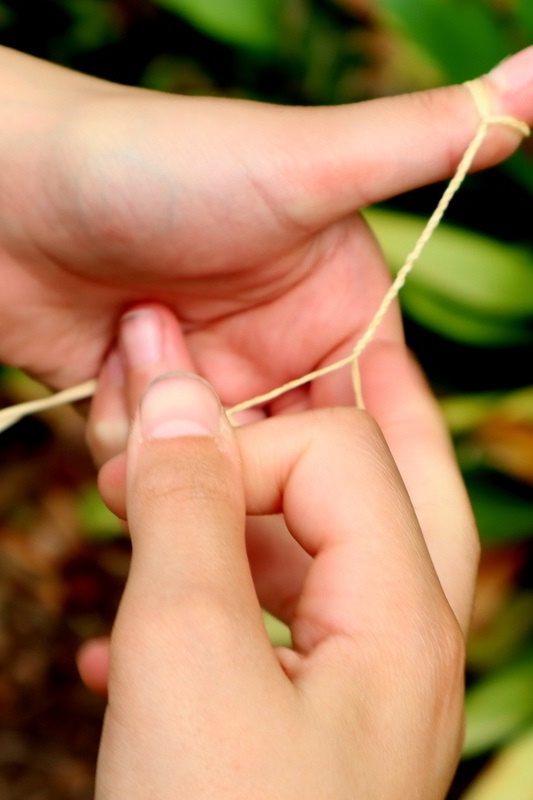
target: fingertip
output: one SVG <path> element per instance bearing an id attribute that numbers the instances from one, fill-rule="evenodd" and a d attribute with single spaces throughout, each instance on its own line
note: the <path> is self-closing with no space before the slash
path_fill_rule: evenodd
<path id="1" fill-rule="evenodd" d="M 130 425 L 130 420 L 127 410 L 125 394 L 125 375 L 119 351 L 115 346 L 110 352 L 105 360 L 100 373 L 96 392 L 90 410 L 87 428 L 86 439 L 96 465 L 101 465 L 126 447 Z"/>
<path id="2" fill-rule="evenodd" d="M 242 494 L 237 477 L 240 473 L 237 445 L 231 425 L 212 386 L 197 375 L 185 372 L 172 372 L 158 377 L 147 388 L 141 398 L 129 440 L 126 455 L 126 473 L 127 479 L 126 508 L 130 525 L 137 529 L 132 520 L 132 508 L 136 508 L 135 520 L 146 515 L 148 508 L 152 508 L 152 515 L 169 514 L 174 517 L 181 502 L 186 515 L 191 515 L 193 506 L 202 509 L 208 507 L 207 499 Z M 155 505 L 156 497 L 162 502 Z"/>
<path id="3" fill-rule="evenodd" d="M 304 178 L 297 183 L 304 191 L 291 200 L 291 213 L 307 224 L 322 225 L 349 213 L 407 191 L 451 177 L 455 172 L 482 119 L 475 104 L 462 85 L 450 85 L 427 90 L 323 109 L 308 120 L 306 127 L 309 151 L 302 149 L 298 165 Z M 492 106 L 490 116 L 506 116 L 533 125 L 533 48 L 527 48 L 499 65 L 480 81 L 489 91 Z M 525 134 L 512 122 L 505 124 L 490 124 L 491 130 L 475 162 L 475 169 L 484 169 L 500 163 L 514 152 Z M 326 134 L 329 145 L 327 149 L 322 145 Z"/>
<path id="4" fill-rule="evenodd" d="M 172 609 L 172 598 L 180 606 L 190 586 L 190 613 L 194 615 L 203 607 L 202 596 L 226 613 L 228 604 L 242 606 L 239 597 L 245 596 L 247 606 L 253 598 L 253 594 L 245 545 L 245 500 L 239 453 L 231 426 L 213 389 L 206 381 L 189 373 L 179 372 L 161 376 L 151 383 L 143 395 L 130 437 L 126 457 L 127 488 L 126 495 L 126 511 L 132 543 L 132 569 L 129 582 L 130 596 L 140 597 L 145 605 L 156 603 L 159 607 L 163 595 L 167 608 Z"/>
<path id="5" fill-rule="evenodd" d="M 100 469 L 98 475 L 98 488 L 101 496 L 104 502 L 107 506 L 119 519 L 126 520 L 126 499 L 125 495 L 126 477 L 126 453 L 122 451 L 104 463 Z"/>
<path id="6" fill-rule="evenodd" d="M 217 395 L 212 387 L 203 379 L 191 373 L 179 371 L 160 376 L 150 384 L 141 399 L 139 410 L 139 424 L 142 435 L 147 439 L 165 439 L 186 436 L 215 436 L 220 432 L 225 415 Z"/>
<path id="7" fill-rule="evenodd" d="M 533 123 L 533 45 L 512 55 L 501 62 L 486 76 L 486 80 L 490 86 L 498 104 L 498 109 L 530 124 Z"/>
<path id="8" fill-rule="evenodd" d="M 79 673 L 82 680 L 85 685 L 89 690 L 98 695 L 103 696 L 107 695 L 109 668 L 109 640 L 106 636 L 89 640 L 82 645 L 77 653 L 76 660 Z"/>
<path id="9" fill-rule="evenodd" d="M 164 349 L 163 325 L 160 310 L 153 306 L 140 306 L 129 310 L 123 315 L 120 321 L 119 339 L 122 355 L 129 370 L 147 369 L 162 362 Z"/>
<path id="10" fill-rule="evenodd" d="M 144 303 L 129 309 L 122 317 L 119 324 L 118 343 L 126 374 L 126 397 L 129 411 L 133 417 L 141 395 L 150 383 L 160 375 L 175 370 L 194 370 L 179 321 L 170 309 L 157 303 Z"/>

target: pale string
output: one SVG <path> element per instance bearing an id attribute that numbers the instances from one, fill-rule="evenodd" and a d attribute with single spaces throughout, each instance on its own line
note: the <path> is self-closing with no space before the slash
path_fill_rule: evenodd
<path id="1" fill-rule="evenodd" d="M 373 318 L 350 354 L 337 361 L 299 377 L 269 391 L 237 404 L 226 410 L 230 416 L 242 411 L 265 404 L 292 390 L 351 364 L 355 396 L 358 407 L 364 408 L 359 367 L 359 358 L 374 336 L 382 321 L 404 284 L 406 279 L 440 222 L 452 199 L 464 181 L 485 138 L 490 125 L 500 124 L 512 127 L 526 137 L 530 135 L 530 128 L 526 123 L 511 116 L 491 114 L 489 95 L 481 78 L 464 84 L 470 92 L 480 116 L 480 123 L 457 168 L 434 211 L 427 222 L 415 245 L 382 300 Z M 93 379 L 45 398 L 29 401 L 8 407 L 0 411 L 0 433 L 27 415 L 89 398 L 94 395 L 98 382 Z"/>
<path id="2" fill-rule="evenodd" d="M 475 135 L 466 150 L 453 177 L 447 186 L 437 206 L 427 222 L 414 247 L 383 298 L 379 307 L 364 333 L 348 356 L 325 367 L 316 370 L 263 394 L 238 404 L 230 409 L 227 413 L 232 414 L 267 403 L 285 393 L 352 363 L 354 367 L 352 373 L 356 400 L 359 407 L 364 407 L 358 363 L 359 358 L 372 339 L 391 305 L 396 298 L 412 268 L 440 222 L 453 197 L 461 186 L 483 142 L 491 124 L 505 124 L 517 130 L 525 137 L 530 135 L 529 125 L 511 116 L 491 115 L 488 94 L 481 79 L 465 83 L 471 94 L 478 110 L 481 120 Z"/>

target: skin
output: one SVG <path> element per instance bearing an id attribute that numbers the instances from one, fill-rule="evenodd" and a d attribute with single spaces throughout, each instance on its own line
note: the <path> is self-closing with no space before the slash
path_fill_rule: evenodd
<path id="1" fill-rule="evenodd" d="M 133 551 L 131 570 L 111 639 L 108 703 L 98 765 L 96 798 L 243 798 L 392 799 L 436 800 L 444 797 L 456 767 L 462 741 L 464 642 L 476 575 L 477 540 L 467 501 L 453 475 L 444 474 L 414 508 L 379 427 L 366 413 L 352 408 L 325 409 L 275 417 L 233 430 L 209 385 L 188 373 L 173 371 L 150 384 L 135 415 L 127 451 L 111 459 L 101 471 L 101 485 L 109 505 L 128 521 Z M 292 635 L 293 649 L 271 647 L 260 612 L 262 598 L 250 566 L 245 537 L 246 516 L 283 515 L 284 534 L 303 555 L 306 565 L 287 619 Z M 444 491 L 453 510 L 432 542 L 434 556 L 451 569 L 439 575 L 430 556 L 420 522 L 426 505 L 439 506 Z M 139 372 L 125 368 L 125 387 L 135 385 Z M 426 471 L 434 471 L 433 453 L 427 452 Z M 450 556 L 450 539 L 457 543 Z"/>
<path id="2" fill-rule="evenodd" d="M 5 48 L 0 48 L 0 100 L 5 113 L 0 132 L 0 278 L 0 361 L 25 370 L 57 390 L 99 375 L 115 337 L 118 322 L 125 310 L 143 301 L 163 302 L 180 320 L 190 367 L 214 386 L 226 408 L 346 355 L 367 326 L 391 280 L 380 250 L 357 210 L 388 197 L 451 175 L 479 123 L 478 113 L 466 88 L 456 87 L 332 108 L 297 108 L 212 98 L 187 98 L 116 85 L 54 66 Z M 428 435 L 418 408 L 426 402 L 427 387 L 409 367 L 398 309 L 392 308 L 360 363 L 367 410 L 377 419 L 411 492 L 417 490 L 411 443 Z M 484 80 L 496 113 L 508 113 L 533 123 L 533 51 L 530 47 Z M 349 370 L 341 371 L 274 401 L 263 416 L 354 402 Z M 126 446 L 126 404 L 104 399 L 106 425 L 92 425 L 90 443 L 98 464 Z M 481 169 L 504 159 L 520 144 L 520 134 L 504 126 L 493 126 L 474 166 Z M 412 399 L 407 406 L 398 401 L 405 393 Z"/>
<path id="3" fill-rule="evenodd" d="M 404 362 L 410 378 L 401 382 L 400 406 L 415 414 L 428 436 L 411 444 L 413 468 L 419 475 L 412 501 L 379 427 L 369 415 L 350 406 L 282 415 L 234 428 L 229 423 L 211 387 L 182 369 L 191 366 L 179 325 L 168 308 L 141 304 L 121 320 L 117 345 L 103 371 L 88 427 L 105 422 L 105 412 L 123 403 L 133 420 L 126 451 L 110 456 L 100 469 L 99 486 L 109 507 L 128 523 L 133 553 L 130 573 L 109 646 L 107 642 L 88 642 L 78 662 L 88 684 L 109 694 L 99 758 L 96 797 L 259 798 L 411 798 L 425 800 L 444 798 L 457 765 L 463 736 L 464 653 L 476 575 L 479 540 L 439 411 L 413 361 Z M 264 631 L 260 609 L 267 607 L 290 626 L 293 649 L 272 648 Z M 151 345 L 139 350 L 139 335 Z"/>
<path id="4" fill-rule="evenodd" d="M 471 563 L 477 561 L 477 539 L 470 536 L 465 544 L 462 534 L 467 513 L 471 532 L 475 529 L 463 483 L 456 463 L 452 446 L 437 405 L 414 361 L 406 355 L 400 366 L 395 348 L 382 347 L 375 355 L 375 385 L 366 380 L 365 387 L 387 404 L 386 386 L 391 368 L 404 370 L 397 373 L 396 416 L 390 432 L 409 454 L 402 464 L 403 476 L 415 505 L 431 557 L 447 587 L 447 593 L 454 605 L 461 609 L 461 625 L 467 629 L 471 608 L 460 599 L 471 578 Z M 99 378 L 99 389 L 94 399 L 89 420 L 89 441 L 99 440 L 94 435 L 95 428 L 120 426 L 127 429 L 144 390 L 159 375 L 177 370 L 192 370 L 194 366 L 178 322 L 170 310 L 155 304 L 144 304 L 127 313 L 121 320 L 117 346 L 112 352 Z M 279 517 L 253 515 L 246 519 L 246 544 L 250 568 L 261 606 L 289 625 L 309 567 L 309 556 L 288 537 L 284 520 Z M 124 496 L 125 466 L 123 450 L 112 452 L 107 449 L 100 453 L 101 468 L 99 479 L 101 493 L 111 509 L 123 519 L 128 519 Z M 90 643 L 80 652 L 79 665 L 83 680 L 95 691 L 106 694 L 108 675 L 108 642 L 104 640 Z M 471 550 L 468 560 L 463 560 L 465 546 Z M 449 529 L 458 531 L 456 535 L 449 536 Z"/>
<path id="5" fill-rule="evenodd" d="M 346 354 L 365 328 L 390 281 L 378 247 L 357 211 L 369 204 L 452 174 L 479 121 L 469 95 L 462 86 L 331 109 L 303 109 L 215 99 L 180 98 L 104 83 L 4 49 L 0 51 L 0 95 L 5 118 L 0 134 L 3 168 L 0 178 L 0 358 L 59 389 L 101 373 L 89 434 L 107 500 L 129 523 L 134 551 L 132 571 L 112 640 L 109 707 L 99 766 L 98 796 L 233 797 L 295 797 L 297 792 L 310 797 L 441 797 L 456 763 L 461 735 L 463 639 L 468 623 L 477 550 L 471 517 L 446 434 L 424 382 L 405 350 L 398 311 L 389 314 L 361 365 L 366 405 L 381 427 L 360 411 L 319 407 L 353 402 L 346 373 L 322 380 L 262 410 L 272 417 L 233 433 L 223 422 L 214 435 L 157 438 L 137 418 L 126 460 L 121 455 L 138 395 L 155 375 L 186 365 L 211 381 L 226 407 Z M 533 122 L 533 54 L 531 50 L 486 81 L 495 110 Z M 148 300 L 168 306 L 141 306 L 155 346 L 138 361 L 127 342 L 135 314 L 122 320 L 118 351 L 112 346 L 123 311 Z M 260 604 L 291 624 L 295 651 L 272 652 L 260 623 Z M 516 132 L 498 126 L 491 131 L 475 167 L 484 168 L 510 155 L 521 139 Z M 263 517 L 282 512 L 284 525 L 263 525 Z M 195 568 L 183 570 L 185 551 Z"/>
<path id="6" fill-rule="evenodd" d="M 118 322 L 125 310 L 147 300 L 164 303 L 179 318 L 185 338 L 179 353 L 168 353 L 168 361 L 180 363 L 186 349 L 189 368 L 209 380 L 227 407 L 345 356 L 365 329 L 391 280 L 380 250 L 357 210 L 388 197 L 451 175 L 480 121 L 468 90 L 456 87 L 332 108 L 296 108 L 222 99 L 180 97 L 111 84 L 0 47 L 0 100 L 5 113 L 0 132 L 0 278 L 0 361 L 26 370 L 56 390 L 99 375 L 115 338 Z M 410 491 L 415 492 L 419 474 L 411 443 L 429 437 L 419 408 L 427 402 L 427 386 L 410 367 L 397 308 L 391 308 L 360 363 L 366 408 L 378 420 Z M 507 113 L 533 123 L 533 50 L 520 53 L 485 80 L 495 113 Z M 343 370 L 274 401 L 263 416 L 354 402 L 349 370 Z M 126 446 L 128 407 L 112 394 L 99 405 L 107 424 L 91 426 L 90 443 L 98 464 Z M 521 142 L 520 134 L 504 126 L 493 126 L 474 167 L 484 168 L 507 157 Z"/>
<path id="7" fill-rule="evenodd" d="M 362 207 L 452 174 L 478 123 L 478 114 L 467 91 L 462 86 L 332 108 L 296 108 L 222 99 L 180 97 L 106 83 L 0 47 L 0 100 L 5 111 L 0 140 L 3 169 L 0 175 L 0 360 L 28 371 L 53 388 L 64 388 L 98 375 L 124 309 L 143 300 L 162 301 L 180 318 L 196 372 L 210 380 L 227 407 L 346 354 L 366 327 L 390 280 L 374 238 L 357 212 Z M 268 414 L 353 400 L 347 375 L 326 379 L 274 404 Z M 532 121 L 533 87 L 527 82 L 518 90 L 503 90 L 488 82 L 496 110 Z M 518 133 L 497 125 L 491 132 L 475 166 L 484 168 L 507 157 L 521 141 Z M 405 357 L 399 315 L 391 312 L 380 330 L 378 342 L 396 346 L 398 361 Z M 533 54 L 526 52 L 522 73 L 533 76 Z M 370 352 L 362 369 L 376 371 Z M 394 392 L 398 381 L 393 369 L 389 389 Z M 375 398 L 368 393 L 367 404 L 373 412 Z"/>

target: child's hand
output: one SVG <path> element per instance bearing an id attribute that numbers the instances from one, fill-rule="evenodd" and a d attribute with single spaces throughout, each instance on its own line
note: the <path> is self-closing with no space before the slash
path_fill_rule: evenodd
<path id="1" fill-rule="evenodd" d="M 0 131 L 0 361 L 23 368 L 54 388 L 64 388 L 97 375 L 123 310 L 140 300 L 157 300 L 169 306 L 183 323 L 194 371 L 212 382 L 225 405 L 232 405 L 348 354 L 371 320 L 390 282 L 390 274 L 358 209 L 452 175 L 480 120 L 469 92 L 460 86 L 328 108 L 291 107 L 218 98 L 184 97 L 115 85 L 0 47 L 0 106 L 6 110 Z M 362 361 L 366 404 L 397 454 L 388 432 L 395 424 L 393 404 L 381 405 L 372 388 L 377 380 L 389 398 L 402 391 L 404 348 L 399 313 L 392 309 Z M 497 80 L 485 80 L 496 113 L 511 114 L 533 123 L 533 48 L 513 57 Z M 347 371 L 321 380 L 271 404 L 268 413 L 332 405 L 352 402 Z M 474 166 L 483 168 L 507 158 L 522 140 L 517 132 L 498 125 L 492 127 Z M 389 348 L 389 369 L 381 374 L 378 347 Z M 108 430 L 108 446 L 118 443 Z"/>
<path id="2" fill-rule="evenodd" d="M 346 407 L 271 418 L 233 431 L 206 383 L 181 372 L 154 381 L 143 396 L 129 440 L 127 460 L 118 455 L 103 468 L 101 482 L 109 504 L 128 520 L 134 550 L 131 571 L 111 641 L 109 700 L 98 769 L 97 798 L 225 799 L 388 800 L 435 800 L 444 796 L 457 763 L 462 736 L 464 634 L 470 616 L 478 545 L 470 512 L 442 427 L 429 398 L 418 409 L 426 440 L 414 437 L 412 447 L 413 506 L 379 429 L 368 415 Z M 265 634 L 260 606 L 268 606 L 290 625 L 294 649 L 273 650 Z M 263 541 L 257 530 L 250 543 L 253 577 L 245 542 L 245 509 L 258 523 L 264 515 L 283 514 L 286 525 Z M 124 379 L 132 398 L 142 389 L 142 370 L 127 367 Z M 261 545 L 269 556 L 261 571 Z M 124 499 L 124 465 L 127 471 L 127 491 Z M 410 396 L 396 398 L 401 407 Z"/>

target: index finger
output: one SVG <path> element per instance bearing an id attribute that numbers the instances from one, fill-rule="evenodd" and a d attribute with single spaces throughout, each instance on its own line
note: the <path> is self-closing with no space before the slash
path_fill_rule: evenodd
<path id="1" fill-rule="evenodd" d="M 260 514 L 283 511 L 290 533 L 313 558 L 290 626 L 298 649 L 308 652 L 325 636 L 340 633 L 355 636 L 364 631 L 386 635 L 395 630 L 394 620 L 419 619 L 423 616 L 442 618 L 452 609 L 464 632 L 471 604 L 475 569 L 471 539 L 473 532 L 471 518 L 460 491 L 447 499 L 458 503 L 452 534 L 462 543 L 449 554 L 452 562 L 439 577 L 431 559 L 412 503 L 379 428 L 369 416 L 354 409 L 324 409 L 302 416 L 277 417 L 238 431 L 243 467 L 248 512 Z M 457 569 L 464 576 L 460 588 L 451 592 L 445 582 Z M 467 572 L 458 569 L 465 560 L 470 565 Z"/>

